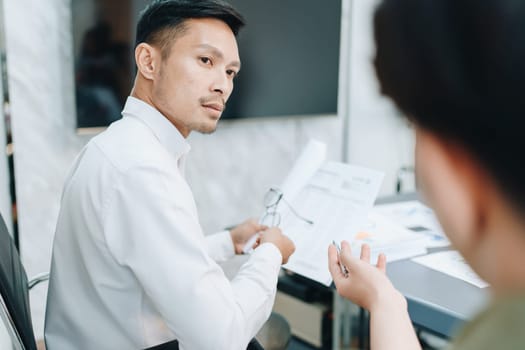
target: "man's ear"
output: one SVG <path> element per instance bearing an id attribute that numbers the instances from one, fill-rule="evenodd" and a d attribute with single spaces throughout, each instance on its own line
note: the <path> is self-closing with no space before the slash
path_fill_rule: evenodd
<path id="1" fill-rule="evenodd" d="M 135 58 L 137 66 L 138 71 L 145 79 L 150 80 L 154 80 L 156 74 L 160 64 L 160 52 L 154 47 L 146 43 L 140 43 L 135 49 Z"/>

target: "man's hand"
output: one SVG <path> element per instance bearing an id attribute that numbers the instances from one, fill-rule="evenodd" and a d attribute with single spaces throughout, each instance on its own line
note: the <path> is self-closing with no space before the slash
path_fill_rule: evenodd
<path id="1" fill-rule="evenodd" d="M 256 234 L 267 229 L 267 226 L 259 224 L 255 219 L 249 219 L 244 222 L 238 225 L 229 231 L 234 245 L 235 253 L 238 254 L 243 254 L 243 249 L 248 240 Z"/>
<path id="2" fill-rule="evenodd" d="M 257 246 L 264 243 L 272 243 L 277 246 L 281 253 L 282 257 L 282 264 L 286 264 L 289 258 L 295 250 L 295 245 L 287 236 L 283 235 L 280 229 L 276 227 L 271 227 L 273 228 L 268 229 L 261 233 L 259 238 L 257 242 Z"/>

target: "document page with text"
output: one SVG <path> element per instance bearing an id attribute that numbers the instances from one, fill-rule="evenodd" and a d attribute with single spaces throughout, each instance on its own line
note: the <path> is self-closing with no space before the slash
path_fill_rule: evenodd
<path id="1" fill-rule="evenodd" d="M 294 178 L 294 170 L 306 167 L 300 165 L 300 158 L 311 161 L 312 157 L 305 156 L 308 146 L 299 159 L 283 187 L 283 199 L 291 205 L 279 205 L 278 211 L 281 215 L 281 230 L 296 244 L 296 251 L 291 257 L 285 268 L 326 285 L 330 285 L 332 280 L 328 270 L 327 255 L 328 246 L 333 240 L 339 242 L 344 239 L 350 241 L 355 235 L 366 223 L 368 212 L 372 207 L 383 179 L 383 173 L 365 168 L 337 162 L 324 162 L 306 179 L 301 179 L 299 175 Z M 312 223 L 300 219 L 299 215 Z M 291 177 L 296 181 L 288 181 Z M 308 168 L 311 172 L 313 167 Z"/>

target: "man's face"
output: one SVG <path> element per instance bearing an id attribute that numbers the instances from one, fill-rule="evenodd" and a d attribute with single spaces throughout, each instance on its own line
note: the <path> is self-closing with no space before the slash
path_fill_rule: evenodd
<path id="1" fill-rule="evenodd" d="M 454 246 L 469 260 L 473 253 L 472 246 L 472 229 L 475 218 L 471 184 L 468 182 L 469 178 L 465 176 L 465 172 L 461 167 L 461 160 L 452 147 L 447 145 L 437 136 L 420 128 L 416 128 L 416 147 L 415 154 L 417 186 L 428 204 L 435 212 L 445 232 Z"/>
<path id="2" fill-rule="evenodd" d="M 186 21 L 186 30 L 176 38 L 172 46 L 168 57 L 163 60 L 154 80 L 152 90 L 152 101 L 156 108 L 174 124 L 184 137 L 188 136 L 191 131 L 206 133 L 214 132 L 225 105 L 233 89 L 233 80 L 240 68 L 240 61 L 235 37 L 229 26 L 220 20 L 208 19 L 191 19 Z"/>

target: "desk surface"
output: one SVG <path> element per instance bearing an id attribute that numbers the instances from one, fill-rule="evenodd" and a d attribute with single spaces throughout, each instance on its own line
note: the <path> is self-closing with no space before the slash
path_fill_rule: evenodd
<path id="1" fill-rule="evenodd" d="M 459 326 L 470 319 L 484 307 L 488 301 L 489 292 L 486 288 L 482 289 L 460 280 L 429 268 L 409 260 L 390 263 L 387 267 L 387 273 L 393 283 L 407 299 L 410 316 L 413 323 L 435 333 L 449 337 L 453 336 Z"/>
<path id="2" fill-rule="evenodd" d="M 453 336 L 459 326 L 470 319 L 488 303 L 489 295 L 489 288 L 479 288 L 461 280 L 431 269 L 408 259 L 387 264 L 387 273 L 395 287 L 407 298 L 409 312 L 413 323 L 435 333 L 448 337 Z M 414 193 L 409 195 L 397 196 L 379 199 L 376 204 L 383 204 L 418 199 Z"/>

